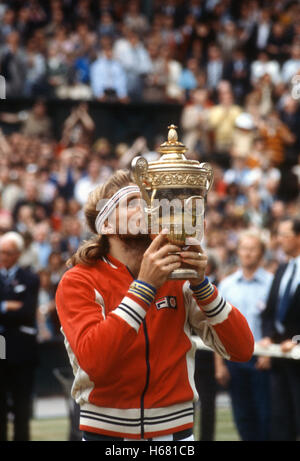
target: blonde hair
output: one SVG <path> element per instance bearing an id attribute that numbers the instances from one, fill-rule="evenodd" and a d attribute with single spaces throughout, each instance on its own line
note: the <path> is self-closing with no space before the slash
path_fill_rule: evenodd
<path id="1" fill-rule="evenodd" d="M 88 240 L 83 242 L 72 257 L 67 262 L 68 267 L 78 264 L 92 265 L 96 263 L 98 259 L 107 254 L 109 250 L 109 242 L 106 235 L 98 235 L 95 225 L 95 221 L 98 214 L 97 205 L 101 199 L 107 199 L 111 197 L 120 189 L 132 182 L 131 173 L 127 170 L 117 170 L 108 181 L 98 186 L 90 193 L 86 204 L 84 207 L 84 213 L 87 224 L 91 232 L 96 235 L 92 237 Z"/>

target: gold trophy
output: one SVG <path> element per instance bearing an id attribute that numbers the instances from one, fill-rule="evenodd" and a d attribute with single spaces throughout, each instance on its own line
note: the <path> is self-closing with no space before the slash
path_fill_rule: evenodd
<path id="1" fill-rule="evenodd" d="M 213 169 L 209 163 L 201 163 L 196 160 L 188 160 L 184 154 L 187 150 L 184 144 L 178 141 L 177 127 L 171 124 L 168 128 L 168 140 L 161 145 L 158 151 L 161 155 L 160 160 L 148 162 L 144 157 L 135 157 L 132 162 L 132 170 L 134 178 L 141 191 L 142 198 L 144 202 L 144 210 L 148 231 L 153 238 L 163 229 L 169 230 L 166 235 L 169 241 L 181 247 L 183 251 L 191 246 L 201 242 L 204 232 L 204 206 L 205 198 L 213 183 Z M 174 270 L 168 279 L 182 279 L 197 278 L 197 272 L 192 268 L 186 265 Z"/>

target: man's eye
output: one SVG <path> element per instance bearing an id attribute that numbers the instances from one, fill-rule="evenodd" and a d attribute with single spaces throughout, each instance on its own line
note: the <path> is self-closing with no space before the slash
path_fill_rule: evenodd
<path id="1" fill-rule="evenodd" d="M 132 199 L 134 200 L 130 200 L 128 203 L 128 207 L 130 208 L 134 208 L 138 207 L 139 203 L 139 200 L 137 199 Z"/>

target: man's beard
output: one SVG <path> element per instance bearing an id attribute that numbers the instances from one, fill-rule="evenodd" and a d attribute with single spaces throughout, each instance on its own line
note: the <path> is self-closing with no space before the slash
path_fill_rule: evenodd
<path id="1" fill-rule="evenodd" d="M 143 250 L 145 251 L 151 243 L 152 241 L 149 234 L 145 234 L 139 233 L 135 235 L 133 234 L 118 234 L 118 238 L 122 241 L 126 249 L 135 250 Z"/>

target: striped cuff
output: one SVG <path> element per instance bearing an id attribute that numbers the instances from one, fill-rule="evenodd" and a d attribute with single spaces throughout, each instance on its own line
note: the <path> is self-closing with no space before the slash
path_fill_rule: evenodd
<path id="1" fill-rule="evenodd" d="M 202 283 L 196 286 L 190 286 L 190 287 L 194 293 L 195 296 L 199 302 L 208 300 L 213 294 L 214 293 L 214 289 L 213 285 L 209 282 L 208 278 L 206 277 Z"/>
<path id="2" fill-rule="evenodd" d="M 138 332 L 140 326 L 143 321 L 147 311 L 149 307 L 153 301 L 156 294 L 156 289 L 150 285 L 145 282 L 135 280 L 130 286 L 126 296 L 122 300 L 119 306 L 113 311 L 116 315 L 120 317 Z"/>
<path id="3" fill-rule="evenodd" d="M 217 288 L 212 285 L 206 277 L 205 279 L 200 285 L 196 286 L 190 286 L 202 310 L 205 314 L 210 324 L 214 325 L 220 323 L 226 320 L 232 308 L 226 301 L 218 292 Z"/>
<path id="4" fill-rule="evenodd" d="M 130 293 L 137 297 L 147 304 L 149 306 L 153 301 L 156 294 L 156 289 L 152 286 L 149 284 L 145 282 L 137 280 L 134 280 L 129 289 L 128 293 Z"/>

